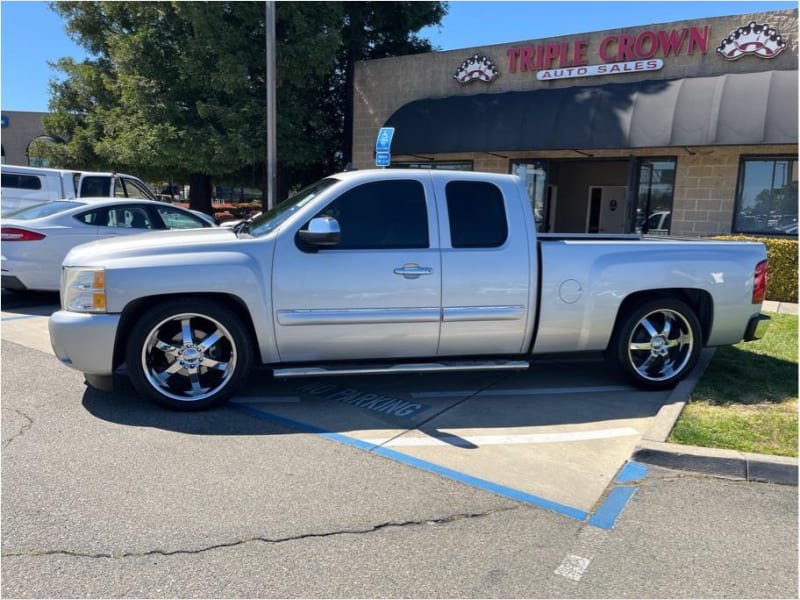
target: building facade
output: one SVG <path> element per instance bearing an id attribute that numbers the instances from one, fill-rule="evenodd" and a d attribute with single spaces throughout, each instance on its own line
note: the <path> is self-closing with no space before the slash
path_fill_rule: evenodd
<path id="1" fill-rule="evenodd" d="M 798 68 L 798 11 L 791 10 L 660 24 L 361 62 L 356 66 L 354 102 L 354 167 L 374 168 L 376 138 L 379 128 L 392 126 L 391 167 L 450 168 L 519 174 L 525 181 L 541 231 L 560 233 L 648 233 L 698 237 L 732 232 L 797 236 Z"/>
<path id="2" fill-rule="evenodd" d="M 2 129 L 0 129 L 0 145 L 2 149 L 2 163 L 26 166 L 45 166 L 40 159 L 30 154 L 30 148 L 33 141 L 41 138 L 50 139 L 43 130 L 42 119 L 48 114 L 43 112 L 17 111 L 2 111 Z"/>

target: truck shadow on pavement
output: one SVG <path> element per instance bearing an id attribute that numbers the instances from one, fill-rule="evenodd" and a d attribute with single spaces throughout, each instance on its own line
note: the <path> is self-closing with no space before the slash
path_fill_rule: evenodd
<path id="1" fill-rule="evenodd" d="M 517 373 L 478 373 L 344 377 L 273 380 L 270 373 L 254 369 L 237 396 L 227 405 L 201 412 L 177 412 L 166 410 L 137 395 L 125 376 L 116 375 L 114 392 L 102 392 L 87 386 L 82 403 L 88 412 L 99 419 L 123 425 L 154 428 L 194 435 L 281 435 L 291 433 L 333 433 L 366 432 L 391 437 L 387 432 L 417 430 L 450 445 L 468 448 L 472 445 L 452 431 L 491 430 L 516 432 L 522 428 L 546 427 L 550 430 L 601 428 L 605 431 L 623 431 L 623 435 L 635 435 L 635 430 L 644 431 L 649 421 L 669 399 L 670 392 L 645 392 L 626 386 L 602 364 L 584 363 L 534 365 L 529 371 Z"/>

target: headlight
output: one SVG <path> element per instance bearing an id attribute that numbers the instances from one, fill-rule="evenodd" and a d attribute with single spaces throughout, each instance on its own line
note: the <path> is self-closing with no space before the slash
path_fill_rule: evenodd
<path id="1" fill-rule="evenodd" d="M 80 312 L 106 312 L 105 270 L 101 268 L 81 268 L 65 267 L 63 272 L 62 293 L 62 305 L 65 310 Z"/>

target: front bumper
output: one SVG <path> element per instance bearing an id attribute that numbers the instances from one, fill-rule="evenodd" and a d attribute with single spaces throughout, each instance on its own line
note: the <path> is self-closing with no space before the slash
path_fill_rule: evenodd
<path id="1" fill-rule="evenodd" d="M 743 340 L 746 341 L 752 341 L 762 339 L 767 333 L 772 319 L 767 315 L 761 313 L 750 318 Z"/>
<path id="2" fill-rule="evenodd" d="M 52 314 L 48 322 L 51 344 L 58 359 L 65 365 L 92 376 L 111 376 L 113 372 L 113 360 L 116 334 L 120 318 L 120 314 L 91 314 L 60 310 Z"/>

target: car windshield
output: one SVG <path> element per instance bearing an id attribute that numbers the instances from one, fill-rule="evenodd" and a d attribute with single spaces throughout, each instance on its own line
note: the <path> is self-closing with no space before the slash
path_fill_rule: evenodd
<path id="1" fill-rule="evenodd" d="M 3 218 L 11 218 L 21 220 L 30 220 L 45 217 L 62 212 L 75 207 L 83 206 L 84 203 L 67 201 L 54 201 L 26 207 L 1 214 Z"/>
<path id="2" fill-rule="evenodd" d="M 242 223 L 237 228 L 237 233 L 244 234 L 254 237 L 258 237 L 266 235 L 275 229 L 319 194 L 340 180 L 332 178 L 326 178 L 315 183 L 282 202 L 270 210 Z"/>

